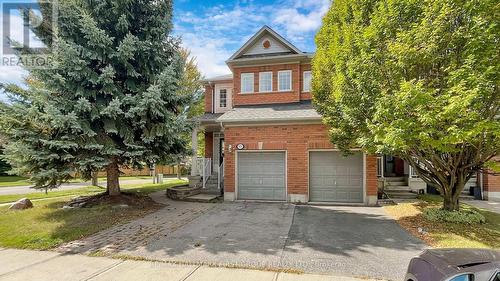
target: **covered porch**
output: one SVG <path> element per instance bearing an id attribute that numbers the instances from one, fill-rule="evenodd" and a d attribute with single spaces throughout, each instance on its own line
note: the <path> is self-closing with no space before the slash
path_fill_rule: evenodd
<path id="1" fill-rule="evenodd" d="M 377 166 L 378 188 L 383 191 L 391 197 L 396 198 L 401 198 L 405 199 L 416 198 L 417 194 L 427 193 L 427 185 L 417 174 L 414 169 L 409 163 L 398 157 L 387 155 L 379 155 L 377 158 Z M 463 191 L 465 197 L 469 195 L 469 189 L 473 186 L 477 186 L 477 177 L 472 177 L 466 185 Z"/>
<path id="2" fill-rule="evenodd" d="M 224 134 L 220 124 L 215 121 L 221 114 L 204 114 L 199 120 L 192 133 L 192 144 L 193 149 L 192 166 L 190 180 L 190 186 L 198 185 L 204 193 L 218 194 L 223 195 L 224 175 Z M 201 133 L 204 135 L 204 155 L 198 155 L 198 134 Z"/>

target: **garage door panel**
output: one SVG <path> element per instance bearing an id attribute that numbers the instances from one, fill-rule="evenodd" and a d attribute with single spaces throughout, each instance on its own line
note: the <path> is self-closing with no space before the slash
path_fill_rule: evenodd
<path id="1" fill-rule="evenodd" d="M 344 158 L 340 152 L 325 151 L 319 152 L 310 152 L 310 200 L 317 202 L 363 202 L 363 158 L 361 153 L 357 153 Z"/>
<path id="2" fill-rule="evenodd" d="M 238 199 L 249 200 L 271 200 L 282 201 L 286 200 L 285 167 L 285 153 L 279 152 L 246 152 L 238 154 L 238 174 L 237 178 L 238 182 Z"/>

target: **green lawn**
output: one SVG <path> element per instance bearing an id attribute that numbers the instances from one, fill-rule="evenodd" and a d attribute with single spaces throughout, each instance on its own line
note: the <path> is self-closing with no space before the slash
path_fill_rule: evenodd
<path id="1" fill-rule="evenodd" d="M 16 201 L 22 198 L 27 198 L 33 200 L 55 198 L 53 197 L 71 196 L 75 196 L 88 195 L 97 193 L 105 191 L 105 188 L 99 187 L 89 186 L 76 189 L 66 190 L 59 190 L 55 189 L 50 191 L 46 194 L 45 191 L 34 191 L 33 193 L 25 194 L 4 195 L 0 195 L 0 203 L 7 203 Z M 173 185 L 177 185 L 187 183 L 183 180 L 173 179 L 167 179 L 164 184 L 159 185 L 157 184 L 129 184 L 131 185 L 123 184 L 121 185 L 123 191 L 132 191 L 141 193 L 148 193 L 164 189 L 168 187 Z"/>
<path id="2" fill-rule="evenodd" d="M 151 204 L 153 205 L 143 208 L 114 208 L 111 206 L 97 206 L 89 208 L 77 209 L 63 209 L 61 208 L 69 198 L 54 198 L 49 200 L 33 201 L 34 208 L 22 211 L 14 211 L 8 210 L 8 206 L 0 206 L 0 247 L 22 248 L 29 249 L 49 249 L 57 246 L 64 242 L 75 240 L 92 234 L 107 228 L 113 225 L 124 223 L 157 210 L 162 206 Z M 133 192 L 145 194 L 165 189 L 177 185 L 187 183 L 184 181 L 175 180 L 161 185 L 125 186 L 123 190 L 129 192 Z M 98 191 L 97 187 L 92 187 L 87 190 L 89 195 Z"/>
<path id="3" fill-rule="evenodd" d="M 500 214 L 481 209 L 477 209 L 486 219 L 486 223 L 482 224 L 467 225 L 461 224 L 428 221 L 423 217 L 422 212 L 425 208 L 432 207 L 440 207 L 442 203 L 441 197 L 436 195 L 424 195 L 419 197 L 423 201 L 414 203 L 404 203 L 392 206 L 385 206 L 384 209 L 397 220 L 399 224 L 411 233 L 427 242 L 430 246 L 438 248 L 452 247 L 463 248 L 489 248 L 500 249 Z M 476 209 L 468 204 L 464 200 L 461 204 L 461 209 Z M 422 228 L 429 233 L 426 234 L 419 233 L 418 228 Z"/>
<path id="4" fill-rule="evenodd" d="M 15 186 L 20 186 L 31 185 L 31 184 L 25 177 L 13 176 L 0 176 L 0 187 Z"/>
<path id="5" fill-rule="evenodd" d="M 0 203 L 7 203 L 16 201 L 22 198 L 27 198 L 31 200 L 46 199 L 57 197 L 68 196 L 74 196 L 87 195 L 102 192 L 106 190 L 100 187 L 88 186 L 89 187 L 84 187 L 76 189 L 66 190 L 59 190 L 55 189 L 50 191 L 46 194 L 45 191 L 35 191 L 35 189 L 32 193 L 26 194 L 0 195 Z"/>

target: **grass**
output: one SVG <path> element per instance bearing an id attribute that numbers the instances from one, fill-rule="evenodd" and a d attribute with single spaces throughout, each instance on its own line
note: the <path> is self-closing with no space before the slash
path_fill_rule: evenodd
<path id="1" fill-rule="evenodd" d="M 442 197 L 435 195 L 430 195 L 426 194 L 419 197 L 422 201 L 413 203 L 402 203 L 397 205 L 384 207 L 387 212 L 398 221 L 400 225 L 414 235 L 420 238 L 432 247 L 441 248 L 487 248 L 500 249 L 500 214 L 481 209 L 477 209 L 465 203 L 461 202 L 461 208 L 465 210 L 475 209 L 486 218 L 486 223 L 469 225 L 445 222 L 432 222 L 424 218 L 422 213 L 425 208 L 440 208 L 442 204 Z M 419 228 L 426 232 L 419 232 Z"/>
<path id="2" fill-rule="evenodd" d="M 14 202 L 22 198 L 27 198 L 31 200 L 48 199 L 58 197 L 62 197 L 88 195 L 97 193 L 105 191 L 105 189 L 101 187 L 89 186 L 88 187 L 84 187 L 76 189 L 66 190 L 59 190 L 55 189 L 51 191 L 48 191 L 47 195 L 44 191 L 36 191 L 32 193 L 24 194 L 0 195 L 0 204 L 5 203 Z"/>
<path id="3" fill-rule="evenodd" d="M 17 176 L 0 176 L 0 187 L 17 186 L 24 186 L 32 184 L 26 179 L 28 178 Z"/>
<path id="4" fill-rule="evenodd" d="M 46 200 L 33 202 L 34 208 L 21 211 L 10 211 L 7 206 L 0 206 L 0 247 L 44 250 L 56 247 L 60 244 L 85 237 L 114 225 L 124 223 L 158 210 L 162 206 L 153 204 L 143 208 L 132 207 L 126 208 L 113 208 L 110 204 L 79 209 L 61 209 L 69 198 L 53 198 Z M 128 186 L 123 188 L 124 191 L 146 194 L 184 183 L 185 181 L 174 180 L 162 185 L 156 185 Z M 95 193 L 101 190 L 96 187 L 92 187 L 87 190 L 89 194 Z"/>
<path id="5" fill-rule="evenodd" d="M 62 243 L 78 239 L 92 234 L 105 229 L 115 224 L 126 222 L 154 211 L 160 207 L 154 206 L 149 208 L 141 209 L 132 208 L 118 209 L 111 206 L 98 206 L 90 208 L 76 209 L 61 209 L 65 202 L 65 199 L 51 199 L 53 200 L 40 201 L 34 202 L 34 208 L 22 211 L 7 211 L 8 206 L 0 207 L 0 246 L 4 247 L 46 250 L 57 246 Z"/>
<path id="6" fill-rule="evenodd" d="M 0 204 L 5 203 L 13 202 L 18 200 L 22 198 L 27 198 L 31 200 L 47 199 L 51 198 L 67 196 L 74 196 L 89 195 L 105 191 L 105 188 L 101 187 L 89 186 L 75 189 L 67 190 L 59 190 L 55 189 L 50 191 L 46 194 L 45 191 L 35 191 L 31 193 L 27 194 L 0 195 Z M 173 179 L 166 179 L 164 184 L 121 184 L 122 190 L 126 191 L 141 192 L 146 194 L 152 192 L 160 190 L 165 189 L 173 185 L 177 185 L 187 183 L 183 180 Z"/>

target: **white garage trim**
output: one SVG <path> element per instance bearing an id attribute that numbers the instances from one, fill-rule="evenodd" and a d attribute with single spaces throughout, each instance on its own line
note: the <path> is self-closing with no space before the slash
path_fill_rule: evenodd
<path id="1" fill-rule="evenodd" d="M 362 175 L 363 180 L 362 185 L 363 189 L 362 194 L 363 192 L 363 203 L 358 203 L 338 202 L 340 203 L 332 202 L 314 202 L 310 201 L 310 152 L 340 152 L 340 149 L 309 149 L 307 153 L 307 181 L 308 185 L 307 192 L 307 200 L 309 204 L 328 205 L 332 205 L 336 204 L 343 205 L 364 205 L 368 204 L 367 200 L 366 191 L 366 184 L 367 180 L 366 171 L 366 153 L 363 153 L 363 177 Z M 362 151 L 361 149 L 352 149 L 349 151 L 357 152 Z"/>
<path id="2" fill-rule="evenodd" d="M 234 175 L 235 189 L 234 191 L 235 201 L 241 201 L 264 202 L 284 202 L 288 201 L 288 155 L 287 150 L 236 150 L 235 153 L 235 173 Z M 285 201 L 262 200 L 240 200 L 238 197 L 238 154 L 241 153 L 260 153 L 273 152 L 280 152 L 285 154 Z"/>

